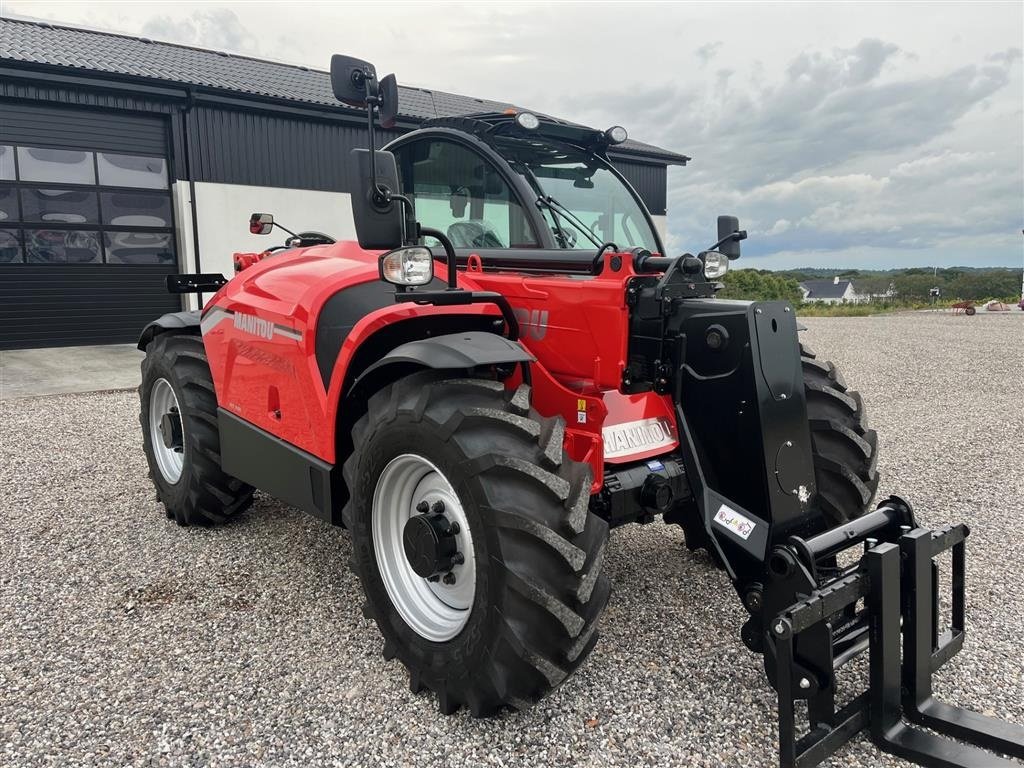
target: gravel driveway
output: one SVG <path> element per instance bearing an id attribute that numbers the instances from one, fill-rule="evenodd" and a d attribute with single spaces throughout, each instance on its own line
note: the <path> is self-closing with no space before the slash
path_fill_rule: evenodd
<path id="1" fill-rule="evenodd" d="M 484 721 L 438 715 L 433 696 L 411 694 L 401 664 L 382 660 L 377 629 L 361 616 L 358 585 L 345 566 L 350 550 L 347 535 L 260 494 L 253 508 L 233 524 L 217 530 L 184 530 L 166 520 L 146 477 L 135 392 L 38 398 L 0 403 L 2 482 L 0 514 L 0 765 L 220 765 L 503 766 L 775 766 L 774 702 L 759 663 L 738 641 L 743 613 L 724 575 L 684 550 L 679 530 L 658 524 L 614 531 L 606 566 L 615 584 L 597 649 L 580 672 L 533 710 Z M 925 522 L 967 521 L 974 531 L 969 544 L 969 636 L 966 649 L 940 675 L 939 693 L 956 702 L 1024 723 L 1024 331 L 1024 312 L 1008 316 L 967 318 L 925 314 L 867 318 L 810 318 L 804 338 L 823 357 L 832 358 L 864 396 L 881 439 L 882 497 L 894 491 L 913 501 Z M 860 739 L 833 758 L 830 765 L 905 765 Z"/>

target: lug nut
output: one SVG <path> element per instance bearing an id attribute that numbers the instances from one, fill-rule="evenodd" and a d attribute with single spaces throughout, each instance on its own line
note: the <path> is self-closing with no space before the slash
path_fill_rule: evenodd
<path id="1" fill-rule="evenodd" d="M 418 503 L 415 508 L 418 513 L 423 514 L 427 513 L 429 511 L 430 507 L 427 501 L 423 500 Z"/>
<path id="2" fill-rule="evenodd" d="M 430 506 L 430 511 L 435 514 L 443 514 L 445 510 L 445 506 L 443 501 L 438 500 Z"/>
<path id="3" fill-rule="evenodd" d="M 450 586 L 456 584 L 456 578 L 453 573 L 449 572 L 444 575 L 443 580 L 443 584 Z"/>
<path id="4" fill-rule="evenodd" d="M 462 530 L 458 522 L 452 521 L 449 527 L 449 531 L 451 535 L 457 535 Z"/>
<path id="5" fill-rule="evenodd" d="M 451 559 L 453 565 L 461 565 L 465 563 L 465 558 L 461 552 L 456 552 Z"/>

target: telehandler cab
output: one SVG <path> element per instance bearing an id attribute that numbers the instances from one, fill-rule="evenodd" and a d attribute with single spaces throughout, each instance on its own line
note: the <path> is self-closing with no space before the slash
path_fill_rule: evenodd
<path id="1" fill-rule="evenodd" d="M 688 548 L 705 548 L 730 578 L 749 616 L 740 634 L 749 650 L 763 655 L 765 672 L 778 697 L 780 765 L 813 766 L 865 728 L 878 747 L 926 766 L 1012 765 L 984 749 L 1024 758 L 1024 732 L 1018 727 L 940 703 L 931 696 L 931 675 L 965 643 L 965 525 L 921 528 L 909 504 L 894 496 L 873 507 L 878 444 L 861 399 L 834 367 L 800 344 L 793 308 L 785 302 L 739 302 L 714 297 L 745 236 L 734 217 L 719 216 L 717 243 L 696 255 L 666 256 L 657 230 L 637 194 L 607 160 L 607 149 L 627 138 L 621 127 L 600 131 L 521 111 L 435 119 L 374 152 L 374 121 L 391 126 L 397 112 L 397 84 L 364 61 L 335 55 L 330 68 L 334 93 L 343 103 L 367 110 L 368 150 L 354 150 L 349 169 L 358 243 L 317 233 L 295 233 L 281 250 L 236 255 L 237 276 L 177 275 L 167 281 L 170 291 L 215 293 L 202 310 L 163 316 L 142 331 L 141 421 L 151 476 L 168 516 L 184 526 L 222 523 L 250 505 L 255 487 L 349 531 L 366 607 L 384 637 L 384 655 L 407 666 L 412 690 L 431 689 L 445 715 L 465 706 L 477 717 L 528 706 L 566 679 L 592 651 L 611 584 L 601 569 L 610 526 L 655 520 L 682 526 Z M 836 711 L 836 670 L 865 652 L 869 655 L 869 686 Z M 939 631 L 936 556 L 952 549 L 952 626 Z M 253 214 L 251 232 L 271 232 L 273 216 Z M 807 726 L 797 727 L 796 702 L 806 702 Z"/>

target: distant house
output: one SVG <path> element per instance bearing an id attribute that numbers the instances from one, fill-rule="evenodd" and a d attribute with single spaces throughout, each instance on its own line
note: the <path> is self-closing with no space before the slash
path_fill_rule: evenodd
<path id="1" fill-rule="evenodd" d="M 838 276 L 830 280 L 809 280 L 799 283 L 804 302 L 814 302 L 830 304 L 861 303 L 868 300 L 868 296 L 857 293 L 851 280 L 842 280 Z"/>

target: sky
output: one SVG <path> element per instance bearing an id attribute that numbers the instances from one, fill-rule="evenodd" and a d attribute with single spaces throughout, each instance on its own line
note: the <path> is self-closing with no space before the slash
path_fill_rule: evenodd
<path id="1" fill-rule="evenodd" d="M 1024 83 L 1021 48 L 1024 43 L 1024 2 L 920 3 L 754 3 L 477 2 L 472 4 L 299 2 L 61 2 L 0 0 L 0 14 L 92 27 L 327 69 L 331 53 L 346 53 L 372 61 L 380 72 L 394 72 L 401 83 L 503 101 L 598 127 L 622 124 L 633 137 L 693 157 L 689 166 L 668 169 L 668 252 L 701 250 L 714 240 L 716 215 L 734 214 L 749 232 L 740 266 L 776 269 L 802 267 L 1021 266 L 1024 259 Z"/>

